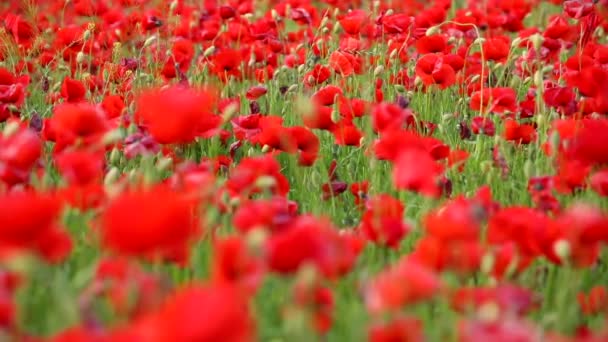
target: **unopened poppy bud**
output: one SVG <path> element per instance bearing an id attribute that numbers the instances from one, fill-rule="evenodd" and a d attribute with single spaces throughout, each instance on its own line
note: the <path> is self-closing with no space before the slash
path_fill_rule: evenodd
<path id="1" fill-rule="evenodd" d="M 450 45 L 456 45 L 457 41 L 458 43 L 458 38 L 457 38 L 453 36 L 452 36 L 450 37 L 449 37 L 447 42 L 449 46 Z M 459 43 L 458 45 L 460 45 Z"/>
<path id="2" fill-rule="evenodd" d="M 139 173 L 137 169 L 132 169 L 134 170 L 130 170 L 128 174 L 127 174 L 129 182 L 133 183 L 136 182 L 139 176 Z"/>
<path id="3" fill-rule="evenodd" d="M 337 123 L 341 120 L 341 116 L 339 112 L 340 111 L 338 111 L 334 109 L 331 113 L 331 119 L 333 123 Z"/>
<path id="4" fill-rule="evenodd" d="M 159 159 L 156 164 L 155 167 L 158 172 L 163 172 L 169 169 L 173 164 L 173 159 L 169 157 L 163 157 Z"/>
<path id="5" fill-rule="evenodd" d="M 510 81 L 509 86 L 514 89 L 518 89 L 521 85 L 522 81 L 520 77 L 515 76 L 513 77 L 512 77 Z"/>
<path id="6" fill-rule="evenodd" d="M 535 33 L 529 37 L 529 39 L 532 43 L 535 50 L 539 51 L 544 41 L 544 37 L 540 34 L 539 33 Z"/>
<path id="7" fill-rule="evenodd" d="M 174 12 L 177 7 L 178 3 L 178 2 L 179 1 L 175 0 L 171 2 L 169 7 L 169 11 L 172 13 Z"/>
<path id="8" fill-rule="evenodd" d="M 121 158 L 121 154 L 119 150 L 120 149 L 114 148 L 110 153 L 109 159 L 110 163 L 115 165 L 119 163 Z"/>
<path id="9" fill-rule="evenodd" d="M 272 148 L 268 145 L 264 145 L 263 147 L 262 145 L 262 153 L 266 153 L 270 151 L 271 149 Z"/>
<path id="10" fill-rule="evenodd" d="M 36 263 L 32 255 L 28 253 L 13 253 L 10 258 L 7 258 L 3 263 L 4 268 L 5 266 L 5 271 L 16 274 L 22 274 L 24 275 L 29 274 L 36 268 Z"/>
<path id="11" fill-rule="evenodd" d="M 303 73 L 306 67 L 303 63 L 302 65 L 299 65 L 297 69 L 297 70 L 299 74 Z"/>
<path id="12" fill-rule="evenodd" d="M 553 244 L 553 249 L 555 253 L 560 259 L 560 260 L 564 261 L 568 260 L 571 254 L 571 248 L 570 244 L 567 240 L 561 239 L 557 241 Z"/>
<path id="13" fill-rule="evenodd" d="M 110 145 L 119 141 L 123 139 L 124 137 L 123 132 L 120 128 L 109 131 L 105 134 L 102 139 L 102 143 L 105 145 Z"/>
<path id="14" fill-rule="evenodd" d="M 501 143 L 502 139 L 502 137 L 498 134 L 494 136 L 494 145 L 497 146 Z"/>
<path id="15" fill-rule="evenodd" d="M 389 54 L 389 59 L 394 59 L 398 53 L 398 51 L 399 50 L 395 49 Z"/>
<path id="16" fill-rule="evenodd" d="M 524 167 L 523 169 L 526 179 L 530 179 L 530 178 L 532 175 L 532 171 L 533 165 L 531 160 L 527 159 L 524 163 Z"/>
<path id="17" fill-rule="evenodd" d="M 153 35 L 147 38 L 144 43 L 143 48 L 149 47 L 151 45 L 156 41 L 157 37 Z M 169 51 L 171 50 L 166 50 Z"/>
<path id="18" fill-rule="evenodd" d="M 234 118 L 238 111 L 238 105 L 234 103 L 230 103 L 224 110 L 222 114 L 222 120 L 224 123 L 228 122 Z"/>
<path id="19" fill-rule="evenodd" d="M 321 31 L 323 34 L 327 34 L 329 32 L 329 28 L 325 27 L 324 26 L 321 30 Z"/>
<path id="20" fill-rule="evenodd" d="M 418 76 L 416 76 L 414 82 L 415 86 L 419 87 L 420 86 L 423 84 L 422 79 Z"/>
<path id="21" fill-rule="evenodd" d="M 366 141 L 364 136 L 362 136 L 359 141 L 359 145 L 362 146 L 364 146 L 365 142 Z"/>
<path id="22" fill-rule="evenodd" d="M 301 95 L 296 97 L 294 105 L 295 105 L 295 109 L 297 114 L 304 116 L 306 116 L 314 114 L 314 106 L 310 98 Z"/>
<path id="23" fill-rule="evenodd" d="M 499 317 L 500 313 L 500 309 L 498 305 L 493 301 L 489 301 L 481 305 L 478 310 L 478 316 L 481 321 L 489 323 L 491 322 L 495 322 Z"/>
<path id="24" fill-rule="evenodd" d="M 17 121 L 9 121 L 5 126 L 3 132 L 3 136 L 5 137 L 9 137 L 15 133 L 16 133 L 19 128 L 19 122 Z"/>
<path id="25" fill-rule="evenodd" d="M 406 90 L 406 89 L 403 85 L 399 84 L 396 84 L 394 87 L 397 93 L 403 94 Z"/>
<path id="26" fill-rule="evenodd" d="M 256 254 L 260 254 L 264 249 L 264 245 L 268 237 L 268 232 L 263 228 L 255 228 L 247 233 L 246 238 L 246 243 L 248 247 L 252 252 Z"/>
<path id="27" fill-rule="evenodd" d="M 392 9 L 388 9 L 385 13 L 385 15 L 386 17 L 391 16 L 394 12 L 394 10 Z"/>
<path id="28" fill-rule="evenodd" d="M 532 77 L 528 76 L 524 79 L 523 84 L 526 85 L 527 85 L 532 82 Z"/>
<path id="29" fill-rule="evenodd" d="M 318 277 L 318 273 L 316 267 L 310 263 L 306 263 L 300 267 L 296 276 L 296 283 L 301 285 L 305 287 L 309 287 L 314 285 L 317 281 Z"/>
<path id="30" fill-rule="evenodd" d="M 276 180 L 274 177 L 270 176 L 261 176 L 259 177 L 258 177 L 255 183 L 256 187 L 263 189 L 269 189 L 273 188 L 276 184 Z"/>
<path id="31" fill-rule="evenodd" d="M 494 267 L 495 262 L 495 258 L 493 254 L 491 253 L 486 253 L 482 258 L 480 267 L 481 271 L 485 274 L 490 274 L 492 271 Z"/>
<path id="32" fill-rule="evenodd" d="M 273 8 L 271 11 L 271 18 L 275 21 L 279 21 L 281 18 L 278 12 Z"/>
<path id="33" fill-rule="evenodd" d="M 478 74 L 474 75 L 471 79 L 471 83 L 475 83 L 478 82 L 481 76 Z"/>
<path id="34" fill-rule="evenodd" d="M 384 71 L 384 67 L 382 65 L 378 65 L 374 70 L 374 77 L 379 77 Z"/>
<path id="35" fill-rule="evenodd" d="M 295 92 L 297 90 L 298 86 L 297 84 L 293 84 L 289 86 L 286 92 L 287 93 Z"/>
<path id="36" fill-rule="evenodd" d="M 479 37 L 474 40 L 473 44 L 482 45 L 486 40 L 485 38 Z"/>
<path id="37" fill-rule="evenodd" d="M 118 179 L 120 175 L 120 173 L 117 167 L 112 167 L 106 174 L 104 177 L 104 186 L 107 187 L 113 185 Z"/>
<path id="38" fill-rule="evenodd" d="M 554 154 L 558 152 L 560 143 L 560 136 L 558 131 L 556 130 L 552 132 L 549 138 L 549 141 L 552 153 Z"/>
<path id="39" fill-rule="evenodd" d="M 431 26 L 426 30 L 425 34 L 427 37 L 430 36 L 437 34 L 440 32 L 440 27 L 438 26 Z"/>
<path id="40" fill-rule="evenodd" d="M 517 47 L 521 44 L 522 40 L 520 37 L 516 37 L 512 40 L 511 44 L 511 48 L 513 48 Z"/>
<path id="41" fill-rule="evenodd" d="M 340 32 L 341 28 L 340 22 L 336 22 L 334 25 L 333 30 L 332 28 L 332 33 L 336 34 Z"/>
<path id="42" fill-rule="evenodd" d="M 87 30 L 84 31 L 82 38 L 85 42 L 86 41 L 90 38 L 91 34 L 91 31 L 87 29 Z"/>
<path id="43" fill-rule="evenodd" d="M 548 73 L 554 70 L 554 66 L 552 65 L 547 65 L 542 68 L 542 72 L 543 74 Z"/>
<path id="44" fill-rule="evenodd" d="M 76 60 L 78 64 L 82 64 L 85 60 L 86 56 L 82 51 L 80 51 L 77 53 Z"/>
<path id="45" fill-rule="evenodd" d="M 540 91 L 543 87 L 544 83 L 543 74 L 541 70 L 537 70 L 534 75 L 534 84 Z"/>
<path id="46" fill-rule="evenodd" d="M 322 20 L 319 27 L 324 28 L 327 24 L 329 20 L 329 17 L 325 16 L 322 19 Z"/>
<path id="47" fill-rule="evenodd" d="M 216 47 L 213 45 L 204 50 L 203 55 L 204 57 L 208 57 L 214 54 Z"/>

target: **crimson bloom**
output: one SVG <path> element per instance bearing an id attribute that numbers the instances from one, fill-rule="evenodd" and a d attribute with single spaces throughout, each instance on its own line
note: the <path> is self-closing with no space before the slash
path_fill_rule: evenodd
<path id="1" fill-rule="evenodd" d="M 211 91 L 186 88 L 179 86 L 173 86 L 167 89 L 154 89 L 146 90 L 137 97 L 136 101 L 137 105 L 136 120 L 143 124 L 157 142 L 164 144 L 183 143 L 190 143 L 199 135 L 216 128 L 214 116 L 210 111 L 215 106 L 216 100 L 215 96 Z"/>
<path id="2" fill-rule="evenodd" d="M 1 258 L 10 257 L 12 252 L 33 252 L 52 262 L 58 262 L 64 259 L 71 250 L 72 244 L 68 234 L 58 227 L 57 221 L 61 208 L 61 203 L 52 195 L 30 191 L 10 193 L 0 196 L 0 250 Z"/>
<path id="3" fill-rule="evenodd" d="M 114 199 L 105 210 L 100 221 L 100 231 L 103 245 L 107 248 L 120 254 L 139 257 L 168 259 L 184 263 L 188 257 L 188 250 L 189 242 L 199 234 L 198 217 L 195 212 L 195 203 L 182 195 L 162 186 L 157 186 L 151 189 L 127 191 Z"/>

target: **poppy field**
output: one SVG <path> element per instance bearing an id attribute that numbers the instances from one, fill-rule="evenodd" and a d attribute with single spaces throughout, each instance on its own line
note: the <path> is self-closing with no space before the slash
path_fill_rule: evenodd
<path id="1" fill-rule="evenodd" d="M 7 0 L 0 3 L 0 341 L 106 342 L 236 341 L 474 341 L 608 341 L 608 0 Z"/>

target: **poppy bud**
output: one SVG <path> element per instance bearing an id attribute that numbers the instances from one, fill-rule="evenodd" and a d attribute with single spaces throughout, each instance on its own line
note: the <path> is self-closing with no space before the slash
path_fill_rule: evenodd
<path id="1" fill-rule="evenodd" d="M 273 8 L 271 11 L 271 16 L 274 21 L 280 21 L 281 19 L 281 18 L 278 12 Z"/>
<path id="2" fill-rule="evenodd" d="M 169 169 L 173 164 L 173 159 L 169 157 L 163 157 L 158 160 L 155 166 L 156 170 L 159 172 L 163 172 Z"/>
<path id="3" fill-rule="evenodd" d="M 571 249 L 570 244 L 567 240 L 561 239 L 557 241 L 553 244 L 553 249 L 555 253 L 562 261 L 567 261 L 571 253 Z"/>
<path id="4" fill-rule="evenodd" d="M 499 317 L 500 312 L 500 308 L 495 301 L 490 301 L 485 303 L 480 306 L 477 313 L 480 320 L 488 323 L 496 321 Z"/>
<path id="5" fill-rule="evenodd" d="M 440 27 L 438 26 L 431 26 L 426 30 L 425 34 L 427 37 L 430 36 L 440 33 Z"/>
<path id="6" fill-rule="evenodd" d="M 493 254 L 491 253 L 486 253 L 482 258 L 480 268 L 482 273 L 489 274 L 491 273 L 494 267 L 495 262 L 495 258 Z"/>
<path id="7" fill-rule="evenodd" d="M 157 37 L 153 35 L 147 38 L 144 43 L 143 48 L 145 48 L 151 45 L 156 41 Z M 167 50 L 168 52 L 171 50 Z"/>
<path id="8" fill-rule="evenodd" d="M 9 137 L 15 133 L 16 133 L 19 128 L 19 121 L 9 121 L 5 126 L 3 132 L 4 138 Z"/>
<path id="9" fill-rule="evenodd" d="M 276 181 L 274 177 L 270 176 L 260 176 L 262 177 L 258 177 L 255 183 L 256 187 L 258 187 L 262 189 L 269 189 L 273 188 L 276 184 Z"/>
<path id="10" fill-rule="evenodd" d="M 378 65 L 374 70 L 374 77 L 379 77 L 384 71 L 384 67 L 382 65 Z"/>
<path id="11" fill-rule="evenodd" d="M 175 0 L 171 2 L 169 8 L 170 13 L 173 13 L 177 7 L 178 3 L 178 2 L 179 1 Z"/>
<path id="12" fill-rule="evenodd" d="M 533 172 L 532 171 L 533 165 L 531 161 L 530 160 L 526 160 L 524 164 L 524 168 L 523 169 L 525 177 L 528 179 L 533 176 Z"/>
<path id="13" fill-rule="evenodd" d="M 473 42 L 473 46 L 474 44 L 483 45 L 481 44 L 485 43 L 486 39 L 481 37 L 476 38 Z"/>
<path id="14" fill-rule="evenodd" d="M 403 85 L 397 84 L 395 85 L 394 86 L 394 87 L 397 92 L 398 93 L 402 94 L 403 93 L 407 90 L 406 89 Z"/>
<path id="15" fill-rule="evenodd" d="M 261 254 L 264 250 L 264 245 L 268 237 L 268 233 L 265 229 L 261 228 L 255 228 L 247 233 L 246 237 L 246 241 L 247 245 L 251 251 L 255 254 Z"/>
<path id="16" fill-rule="evenodd" d="M 213 55 L 216 49 L 214 45 L 211 46 L 204 50 L 203 56 L 205 57 L 209 57 L 209 56 Z"/>
<path id="17" fill-rule="evenodd" d="M 340 21 L 336 22 L 333 28 L 332 32 L 335 34 L 339 33 L 339 32 L 341 28 L 340 22 L 338 22 Z"/>
<path id="18" fill-rule="evenodd" d="M 110 131 L 106 133 L 105 134 L 102 139 L 102 143 L 105 145 L 110 145 L 119 141 L 123 139 L 124 138 L 122 130 L 119 128 Z"/>
<path id="19" fill-rule="evenodd" d="M 520 45 L 522 40 L 520 37 L 516 37 L 512 40 L 511 44 L 511 48 L 514 48 Z"/>
<path id="20" fill-rule="evenodd" d="M 230 103 L 224 110 L 222 114 L 222 120 L 225 124 L 226 123 L 233 119 L 237 113 L 238 111 L 238 105 L 235 103 Z"/>
<path id="21" fill-rule="evenodd" d="M 85 60 L 86 56 L 82 51 L 80 51 L 77 53 L 76 60 L 78 64 L 82 64 Z"/>
<path id="22" fill-rule="evenodd" d="M 537 33 L 535 33 L 529 37 L 529 39 L 532 43 L 535 50 L 539 51 L 541 47 L 544 40 L 544 38 L 541 34 Z"/>
<path id="23" fill-rule="evenodd" d="M 385 17 L 391 16 L 394 12 L 394 10 L 392 9 L 388 9 L 385 13 Z"/>
<path id="24" fill-rule="evenodd" d="M 111 151 L 109 158 L 110 164 L 116 165 L 117 164 L 120 162 L 121 157 L 119 149 L 115 148 Z"/>
<path id="25" fill-rule="evenodd" d="M 114 184 L 118 179 L 120 174 L 118 168 L 114 167 L 112 167 L 104 177 L 104 186 L 107 188 Z"/>
<path id="26" fill-rule="evenodd" d="M 335 110 L 332 110 L 331 114 L 331 118 L 332 122 L 337 123 L 340 121 L 341 117 L 339 111 Z"/>

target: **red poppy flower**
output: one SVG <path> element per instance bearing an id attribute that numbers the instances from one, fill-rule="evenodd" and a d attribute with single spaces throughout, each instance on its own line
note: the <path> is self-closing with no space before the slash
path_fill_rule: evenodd
<path id="1" fill-rule="evenodd" d="M 592 189 L 601 196 L 608 197 L 608 169 L 604 169 L 595 173 L 590 179 L 590 184 Z"/>
<path id="2" fill-rule="evenodd" d="M 437 85 L 441 89 L 447 88 L 454 84 L 456 80 L 454 70 L 451 65 L 445 62 L 440 54 L 426 54 L 419 59 L 416 65 L 416 76 L 419 76 L 425 86 Z"/>
<path id="3" fill-rule="evenodd" d="M 12 252 L 24 251 L 37 253 L 49 261 L 56 262 L 63 260 L 71 250 L 72 244 L 69 236 L 58 227 L 56 221 L 61 211 L 61 204 L 51 195 L 27 191 L 10 193 L 0 196 L 0 257 L 10 257 Z"/>
<path id="4" fill-rule="evenodd" d="M 446 36 L 442 34 L 433 34 L 435 35 L 426 36 L 426 35 L 417 40 L 415 45 L 417 50 L 420 54 L 440 53 L 447 52 L 448 44 L 448 40 Z"/>
<path id="5" fill-rule="evenodd" d="M 442 194 L 438 181 L 443 169 L 441 165 L 435 162 L 430 153 L 419 149 L 409 148 L 400 153 L 395 163 L 393 170 L 393 180 L 397 189 L 408 190 L 420 193 L 427 196 L 436 197 Z"/>
<path id="6" fill-rule="evenodd" d="M 438 276 L 431 270 L 408 257 L 403 257 L 394 265 L 378 274 L 369 284 L 365 294 L 365 298 L 368 309 L 373 313 L 377 313 L 387 310 L 398 309 L 406 305 L 426 300 L 432 298 L 439 290 L 441 286 L 441 282 Z"/>
<path id="7" fill-rule="evenodd" d="M 70 103 L 80 102 L 85 100 L 86 93 L 86 89 L 84 85 L 81 81 L 73 79 L 67 76 L 63 81 L 61 88 L 61 94 L 62 98 L 64 98 L 66 102 L 72 102 Z"/>
<path id="8" fill-rule="evenodd" d="M 482 45 L 482 50 L 484 54 L 484 59 L 494 61 L 504 63 L 509 55 L 511 46 L 509 37 L 504 36 L 499 36 L 495 37 L 487 38 Z"/>
<path id="9" fill-rule="evenodd" d="M 473 92 L 470 102 L 470 107 L 472 110 L 494 113 L 516 112 L 517 107 L 516 94 L 512 88 L 485 88 L 481 91 L 477 91 Z"/>
<path id="10" fill-rule="evenodd" d="M 351 35 L 358 35 L 366 21 L 369 19 L 369 15 L 366 11 L 358 9 L 360 10 L 355 10 L 351 11 L 346 15 L 339 20 L 340 25 L 344 30 L 346 32 Z"/>
<path id="11" fill-rule="evenodd" d="M 342 275 L 350 270 L 356 260 L 357 252 L 350 243 L 348 239 L 339 234 L 337 230 L 327 221 L 308 216 L 301 216 L 293 223 L 291 227 L 282 232 L 275 234 L 268 240 L 267 245 L 268 264 L 271 269 L 282 274 L 290 274 L 295 272 L 306 263 L 314 265 L 324 275 L 331 278 Z"/>
<path id="12" fill-rule="evenodd" d="M 55 149 L 60 150 L 69 145 L 80 142 L 84 145 L 88 145 L 100 142 L 101 138 L 111 128 L 103 111 L 97 107 L 86 103 L 81 103 L 73 104 L 65 103 L 55 107 L 53 111 L 53 116 L 49 119 L 44 127 L 44 131 L 48 139 L 57 143 Z"/>
<path id="13" fill-rule="evenodd" d="M 386 323 L 375 324 L 370 327 L 368 335 L 368 340 L 371 342 L 418 342 L 424 340 L 423 325 L 419 319 L 407 317 L 398 317 Z"/>
<path id="14" fill-rule="evenodd" d="M 144 335 L 162 341 L 174 340 L 179 341 L 213 341 L 244 342 L 254 340 L 255 330 L 254 322 L 247 307 L 247 301 L 235 287 L 227 284 L 212 284 L 208 285 L 190 285 L 176 291 L 157 312 L 152 314 L 154 319 L 150 323 L 148 334 Z M 201 324 L 195 317 L 205 317 L 205 324 Z"/>
<path id="15" fill-rule="evenodd" d="M 264 272 L 263 263 L 251 252 L 255 252 L 248 247 L 244 239 L 236 237 L 232 237 L 216 241 L 214 247 L 214 254 L 212 272 L 212 280 L 218 283 L 226 283 L 242 287 L 247 293 L 254 294 L 257 289 L 263 280 Z"/>
<path id="16" fill-rule="evenodd" d="M 136 120 L 140 121 L 157 141 L 164 144 L 181 143 L 191 143 L 198 135 L 216 128 L 214 124 L 207 128 L 211 116 L 215 116 L 210 111 L 215 105 L 216 99 L 212 92 L 207 90 L 200 90 L 178 86 L 174 86 L 164 90 L 151 89 L 140 94 L 136 100 L 137 105 Z"/>
<path id="17" fill-rule="evenodd" d="M 36 133 L 32 130 L 21 126 L 18 131 L 8 136 L 4 135 L 0 136 L 0 180 L 10 186 L 21 183 L 29 181 L 31 171 L 42 154 L 42 144 L 40 139 Z"/>
<path id="18" fill-rule="evenodd" d="M 109 249 L 121 254 L 151 258 L 165 258 L 184 263 L 188 257 L 188 244 L 199 232 L 198 218 L 195 212 L 195 203 L 187 199 L 182 195 L 162 186 L 158 186 L 148 190 L 128 191 L 115 198 L 105 210 L 101 219 L 101 233 L 103 244 Z"/>
<path id="19" fill-rule="evenodd" d="M 506 120 L 505 125 L 504 138 L 508 141 L 513 141 L 517 143 L 524 144 L 528 144 L 536 139 L 536 131 L 535 127 L 529 124 L 520 124 L 514 120 Z"/>
<path id="20" fill-rule="evenodd" d="M 383 194 L 370 198 L 366 203 L 366 209 L 361 220 L 360 228 L 369 240 L 392 248 L 397 248 L 401 241 L 409 231 L 410 229 L 403 221 L 403 215 L 404 207 L 400 201 L 388 195 Z"/>

